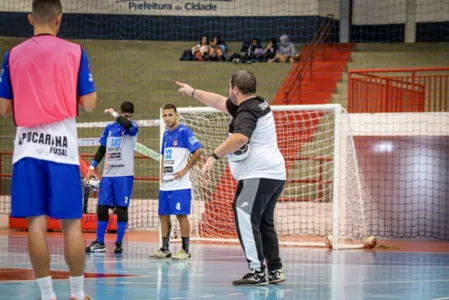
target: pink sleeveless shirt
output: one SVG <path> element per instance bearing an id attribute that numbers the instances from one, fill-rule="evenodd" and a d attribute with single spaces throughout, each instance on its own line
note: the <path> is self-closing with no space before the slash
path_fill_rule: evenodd
<path id="1" fill-rule="evenodd" d="M 78 45 L 50 35 L 38 35 L 20 44 L 11 50 L 9 57 L 9 65 L 11 80 L 11 84 L 14 95 L 13 105 L 15 122 L 17 126 L 29 127 L 48 124 L 76 117 L 78 112 L 77 93 L 77 84 L 82 52 L 82 48 Z"/>

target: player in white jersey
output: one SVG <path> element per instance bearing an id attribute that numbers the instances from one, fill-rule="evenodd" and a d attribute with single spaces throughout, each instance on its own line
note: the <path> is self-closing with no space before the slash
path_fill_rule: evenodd
<path id="1" fill-rule="evenodd" d="M 167 259 L 169 258 L 181 260 L 189 259 L 191 256 L 189 249 L 190 227 L 188 216 L 191 210 L 191 182 L 189 176 L 189 171 L 198 161 L 203 153 L 203 147 L 190 129 L 185 125 L 179 123 L 177 110 L 174 104 L 166 104 L 162 110 L 162 115 L 166 128 L 162 142 L 161 155 L 161 182 L 159 196 L 159 205 L 158 212 L 161 224 L 162 242 L 162 247 L 155 253 L 149 256 L 152 259 Z M 169 249 L 169 243 L 171 231 L 171 226 L 170 215 L 176 215 L 180 225 L 182 241 L 182 249 L 173 256 Z"/>
<path id="2" fill-rule="evenodd" d="M 273 114 L 267 101 L 260 97 L 256 96 L 257 83 L 254 74 L 248 71 L 243 70 L 233 73 L 229 81 L 229 98 L 217 94 L 195 89 L 184 83 L 176 83 L 180 86 L 179 91 L 184 95 L 192 96 L 203 103 L 231 115 L 232 119 L 229 128 L 229 137 L 220 145 L 216 148 L 203 167 L 202 172 L 206 177 L 216 160 L 227 155 L 231 171 L 238 184 L 233 204 L 234 215 L 238 236 L 248 262 L 250 271 L 240 279 L 233 282 L 234 285 L 263 285 L 282 282 L 285 278 L 279 253 L 279 244 L 274 225 L 274 212 L 277 200 L 282 192 L 286 179 L 286 171 L 284 159 L 277 145 L 277 139 L 276 128 Z M 266 260 L 268 271 L 268 277 L 265 269 L 264 260 Z"/>
<path id="3" fill-rule="evenodd" d="M 117 218 L 117 233 L 116 246 L 114 252 L 120 254 L 123 250 L 122 245 L 128 221 L 128 209 L 132 193 L 134 177 L 134 149 L 137 142 L 138 126 L 136 122 L 130 120 L 134 111 L 134 104 L 128 101 L 124 101 L 120 107 L 120 114 L 116 112 L 111 108 L 106 110 L 116 121 L 106 126 L 100 139 L 100 146 L 97 151 L 84 181 L 88 184 L 90 179 L 94 176 L 94 170 L 105 155 L 105 161 L 103 171 L 103 176 L 100 184 L 97 211 L 97 237 L 95 241 L 84 250 L 87 252 L 105 252 L 104 236 L 109 222 L 109 208 L 115 207 Z"/>

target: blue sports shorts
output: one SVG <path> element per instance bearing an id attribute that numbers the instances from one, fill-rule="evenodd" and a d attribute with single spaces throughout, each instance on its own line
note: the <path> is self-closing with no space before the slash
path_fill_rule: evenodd
<path id="1" fill-rule="evenodd" d="M 159 191 L 159 202 L 158 215 L 189 215 L 191 211 L 191 200 L 192 198 L 191 193 L 191 189 L 186 189 L 182 190 L 164 191 Z"/>
<path id="2" fill-rule="evenodd" d="M 79 165 L 66 164 L 26 157 L 21 159 L 13 164 L 12 179 L 11 202 L 11 216 L 17 218 L 45 215 L 55 219 L 78 219 L 82 217 L 82 188 L 80 170 Z"/>
<path id="3" fill-rule="evenodd" d="M 98 205 L 102 205 L 112 207 L 119 206 L 124 207 L 128 207 L 130 202 L 131 197 L 133 188 L 133 184 L 134 176 L 123 176 L 121 177 L 103 177 L 100 182 L 99 193 Z"/>

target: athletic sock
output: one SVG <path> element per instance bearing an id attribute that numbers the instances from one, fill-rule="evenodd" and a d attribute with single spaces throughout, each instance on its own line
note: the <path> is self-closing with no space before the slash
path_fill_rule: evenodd
<path id="1" fill-rule="evenodd" d="M 97 228 L 97 236 L 96 240 L 97 242 L 102 244 L 104 243 L 104 239 L 106 231 L 108 225 L 108 221 L 98 221 Z"/>
<path id="2" fill-rule="evenodd" d="M 118 222 L 117 227 L 117 242 L 122 243 L 123 241 L 124 236 L 126 231 L 127 226 L 127 222 Z"/>

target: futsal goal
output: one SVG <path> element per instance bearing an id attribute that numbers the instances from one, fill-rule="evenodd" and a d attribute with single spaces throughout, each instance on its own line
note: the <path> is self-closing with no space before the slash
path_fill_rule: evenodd
<path id="1" fill-rule="evenodd" d="M 340 105 L 331 105 L 271 106 L 276 122 L 278 145 L 284 157 L 288 174 L 285 188 L 278 202 L 275 214 L 275 225 L 280 238 L 280 243 L 285 245 L 324 246 L 325 238 L 331 236 L 333 248 L 356 247 L 363 247 L 363 240 L 367 235 L 364 202 L 348 115 Z M 220 159 L 214 166 L 207 181 L 201 175 L 201 164 L 191 170 L 191 179 L 193 183 L 193 202 L 191 220 L 193 226 L 192 239 L 210 242 L 228 242 L 237 241 L 232 206 L 235 188 L 237 183 L 231 175 L 226 159 Z M 180 121 L 190 127 L 205 148 L 206 153 L 210 154 L 228 135 L 229 115 L 210 108 L 201 107 L 179 108 Z M 261 157 L 258 159 L 268 161 L 271 157 Z M 161 135 L 165 129 L 161 121 Z"/>

